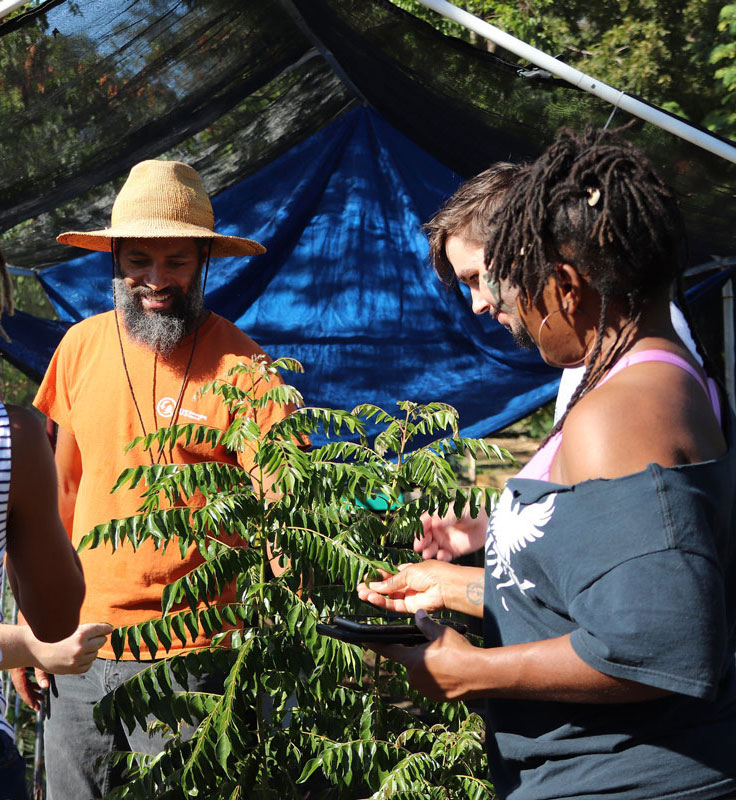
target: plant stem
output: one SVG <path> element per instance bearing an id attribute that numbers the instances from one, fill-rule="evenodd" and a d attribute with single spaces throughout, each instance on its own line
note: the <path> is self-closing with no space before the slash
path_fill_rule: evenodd
<path id="1" fill-rule="evenodd" d="M 262 464 L 259 464 L 256 483 L 259 501 L 257 544 L 260 552 L 258 601 L 256 612 L 258 628 L 258 636 L 265 640 L 266 633 L 265 592 L 265 584 L 267 576 L 268 546 L 266 527 L 266 511 L 267 501 Z M 264 692 L 261 682 L 260 675 L 256 675 L 256 702 L 257 738 L 262 754 L 262 764 L 267 764 L 266 751 L 266 743 L 268 736 L 267 725 L 263 709 Z M 254 372 L 250 372 L 251 387 L 251 401 L 250 406 L 253 413 L 253 419 L 257 423 L 258 412 L 255 406 L 256 390 Z M 267 770 L 265 768 L 260 771 L 260 783 L 263 790 L 268 790 L 269 786 Z"/>
<path id="2" fill-rule="evenodd" d="M 373 672 L 373 694 L 376 698 L 380 697 L 379 686 L 380 672 L 381 656 L 377 654 L 376 655 Z"/>

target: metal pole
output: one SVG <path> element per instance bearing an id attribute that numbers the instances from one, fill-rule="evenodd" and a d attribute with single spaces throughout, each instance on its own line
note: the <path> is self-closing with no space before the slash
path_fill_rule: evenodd
<path id="1" fill-rule="evenodd" d="M 736 343 L 734 329 L 734 278 L 729 278 L 722 287 L 723 315 L 724 367 L 725 365 L 724 376 L 729 402 L 732 408 L 736 410 L 736 387 L 735 382 L 736 378 L 735 361 L 736 355 L 735 351 Z"/>
<path id="2" fill-rule="evenodd" d="M 8 15 L 16 9 L 28 4 L 29 0 L 0 0 L 0 19 L 1 19 Z"/>
<path id="3" fill-rule="evenodd" d="M 44 729 L 46 706 L 49 697 L 45 696 L 41 703 L 41 707 L 36 715 L 34 758 L 32 800 L 44 800 L 46 793 L 46 787 L 44 775 Z"/>
<path id="4" fill-rule="evenodd" d="M 22 267 L 17 267 L 6 263 L 6 267 L 8 271 L 11 275 L 32 276 L 38 277 L 36 270 Z"/>
<path id="5" fill-rule="evenodd" d="M 684 121 L 636 99 L 568 65 L 514 37 L 444 0 L 417 0 L 423 5 L 504 48 L 509 51 L 577 87 L 597 96 L 628 113 L 638 117 L 736 164 L 736 147 L 690 125 Z"/>
<path id="6" fill-rule="evenodd" d="M 706 272 L 713 271 L 717 269 L 724 269 L 728 267 L 736 265 L 736 257 L 720 258 L 722 257 L 714 257 L 711 261 L 686 269 L 684 273 L 683 272 L 684 277 L 693 277 Z"/>
<path id="7" fill-rule="evenodd" d="M 6 593 L 8 591 L 7 572 L 4 568 L 2 571 L 2 577 L 0 581 L 0 609 L 3 619 L 5 615 Z M 9 697 L 11 682 L 9 671 L 4 671 L 2 681 L 2 695 L 6 703 L 6 709 L 9 705 Z"/>

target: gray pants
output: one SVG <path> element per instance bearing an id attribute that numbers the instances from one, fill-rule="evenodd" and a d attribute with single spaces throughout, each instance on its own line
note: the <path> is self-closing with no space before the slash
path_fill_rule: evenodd
<path id="1" fill-rule="evenodd" d="M 122 782 L 120 772 L 107 764 L 97 765 L 98 758 L 115 750 L 128 750 L 154 755 L 164 748 L 165 738 L 157 733 L 151 735 L 137 727 L 130 734 L 119 720 L 113 733 L 100 733 L 93 720 L 93 708 L 106 694 L 115 689 L 126 680 L 149 666 L 152 662 L 118 661 L 97 658 L 87 673 L 80 675 L 59 675 L 55 677 L 58 697 L 52 696 L 50 702 L 50 715 L 46 722 L 44 739 L 48 796 L 49 800 L 91 800 L 102 797 Z M 222 692 L 222 676 L 203 675 L 200 679 L 189 677 L 189 686 L 183 687 L 174 680 L 174 689 L 213 692 Z"/>

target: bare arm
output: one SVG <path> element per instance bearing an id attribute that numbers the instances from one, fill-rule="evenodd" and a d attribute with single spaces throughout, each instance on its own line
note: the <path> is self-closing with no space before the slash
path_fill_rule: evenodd
<path id="1" fill-rule="evenodd" d="M 567 636 L 530 643 L 488 649 L 476 647 L 458 633 L 429 619 L 421 610 L 417 615 L 417 624 L 431 640 L 429 644 L 418 647 L 393 646 L 381 648 L 380 653 L 405 665 L 411 685 L 429 698 L 437 700 L 461 700 L 484 697 L 601 704 L 639 702 L 659 698 L 669 693 L 664 690 L 609 676 L 594 669 L 577 656 Z"/>
<path id="2" fill-rule="evenodd" d="M 57 488 L 53 457 L 45 432 L 36 418 L 28 411 L 15 407 L 8 407 L 11 426 L 12 460 L 7 533 L 7 560 L 8 572 L 20 610 L 38 639 L 45 641 L 57 641 L 70 635 L 77 628 L 80 607 L 84 596 L 84 581 L 79 560 L 60 521 L 57 509 Z"/>
<path id="3" fill-rule="evenodd" d="M 550 480 L 570 485 L 594 478 L 615 478 L 644 470 L 650 462 L 667 467 L 703 461 L 719 457 L 726 451 L 726 444 L 705 393 L 684 370 L 668 364 L 646 363 L 628 367 L 604 385 L 584 397 L 571 411 L 565 424 L 561 447 L 551 469 Z"/>
<path id="4" fill-rule="evenodd" d="M 94 660 L 99 649 L 113 630 L 112 626 L 106 623 L 88 623 L 79 626 L 72 635 L 59 642 L 48 643 L 38 640 L 27 625 L 0 624 L 0 668 L 9 670 L 28 666 L 54 674 L 80 674 L 86 671 Z"/>
<path id="5" fill-rule="evenodd" d="M 39 710 L 43 696 L 41 690 L 50 688 L 49 674 L 81 674 L 87 671 L 95 659 L 98 651 L 112 631 L 112 626 L 106 623 L 88 623 L 80 625 L 69 637 L 57 642 L 46 643 L 37 639 L 27 625 L 0 625 L 0 668 L 9 670 L 14 685 L 20 697 L 35 710 Z M 35 668 L 33 678 L 26 670 L 27 665 Z"/>
<path id="6" fill-rule="evenodd" d="M 58 505 L 60 517 L 69 538 L 72 538 L 75 505 L 82 474 L 81 456 L 75 437 L 60 426 L 58 430 L 55 457 L 58 480 Z"/>
<path id="7" fill-rule="evenodd" d="M 617 679 L 593 669 L 577 656 L 567 636 L 537 642 L 488 649 L 476 647 L 459 634 L 430 620 L 425 612 L 448 609 L 483 617 L 484 569 L 465 567 L 432 560 L 400 567 L 400 572 L 381 581 L 358 585 L 358 597 L 381 608 L 407 613 L 416 613 L 417 623 L 432 643 L 417 647 L 392 646 L 376 649 L 380 653 L 407 666 L 410 683 L 431 699 L 448 700 L 490 697 L 594 703 L 634 702 L 663 696 L 667 692 L 630 681 Z"/>

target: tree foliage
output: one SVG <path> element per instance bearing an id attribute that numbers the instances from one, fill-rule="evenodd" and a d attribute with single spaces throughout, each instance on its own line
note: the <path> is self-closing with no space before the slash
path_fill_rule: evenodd
<path id="1" fill-rule="evenodd" d="M 733 138 L 736 134 L 736 3 L 729 3 L 722 7 L 719 17 L 717 43 L 711 52 L 709 59 L 710 63 L 716 67 L 715 76 L 720 83 L 723 94 L 718 105 L 710 114 L 707 121 L 711 128 Z"/>
<path id="2" fill-rule="evenodd" d="M 507 454 L 483 441 L 457 438 L 457 413 L 447 404 L 400 402 L 396 414 L 369 404 L 347 411 L 302 407 L 297 390 L 279 384 L 257 397 L 256 380 L 273 380 L 277 369 L 302 369 L 296 361 L 282 359 L 238 366 L 252 389 L 242 390 L 225 381 L 214 381 L 201 390 L 217 394 L 231 411 L 233 422 L 224 433 L 193 424 L 163 429 L 133 443 L 139 447 L 162 446 L 183 438 L 226 443 L 234 450 L 252 449 L 256 465 L 251 477 L 238 467 L 215 463 L 140 467 L 123 472 L 117 486 L 144 487 L 143 515 L 93 528 L 81 546 L 119 546 L 124 540 L 136 547 L 146 539 L 159 548 L 196 546 L 206 560 L 200 566 L 165 589 L 161 618 L 114 631 L 112 644 L 118 654 L 127 640 L 134 652 L 161 658 L 107 697 L 97 709 L 98 724 L 105 728 L 117 714 L 127 726 L 165 725 L 173 737 L 163 753 L 153 758 L 130 753 L 113 756 L 128 769 L 129 780 L 113 797 L 300 798 L 306 785 L 321 780 L 323 797 L 492 797 L 492 786 L 486 781 L 481 720 L 460 704 L 428 704 L 419 717 L 392 703 L 390 698 L 418 699 L 406 682 L 402 666 L 378 658 L 371 665 L 357 647 L 319 634 L 316 625 L 336 614 L 376 616 L 376 609 L 361 608 L 354 588 L 369 570 L 416 558 L 409 544 L 422 529 L 420 515 L 470 503 L 474 513 L 492 503 L 494 491 L 460 486 L 446 459 L 471 452 L 502 458 Z M 172 679 L 207 671 L 226 674 L 224 694 L 175 692 Z M 301 406 L 267 431 L 260 430 L 259 413 L 270 402 Z M 173 641 L 192 642 L 200 628 L 214 637 L 210 649 L 165 656 Z M 202 508 L 162 508 L 163 500 L 190 495 L 196 488 L 206 499 Z M 218 603 L 219 591 L 235 579 L 238 603 Z M 268 576 L 270 556 L 288 566 L 279 578 Z M 193 738 L 185 742 L 178 732 L 182 723 L 198 725 Z M 304 437 L 321 436 L 324 443 L 305 452 Z M 223 530 L 240 538 L 238 547 L 220 537 Z M 379 429 L 371 442 L 365 434 L 371 424 Z"/>
<path id="3" fill-rule="evenodd" d="M 603 81 L 731 138 L 736 138 L 736 72 L 733 66 L 736 44 L 736 4 L 715 0 L 602 0 L 592 3 L 575 0 L 456 0 L 455 4 L 546 52 Z M 396 4 L 434 25 L 442 31 L 483 45 L 473 34 L 439 16 L 414 0 L 391 0 Z"/>

